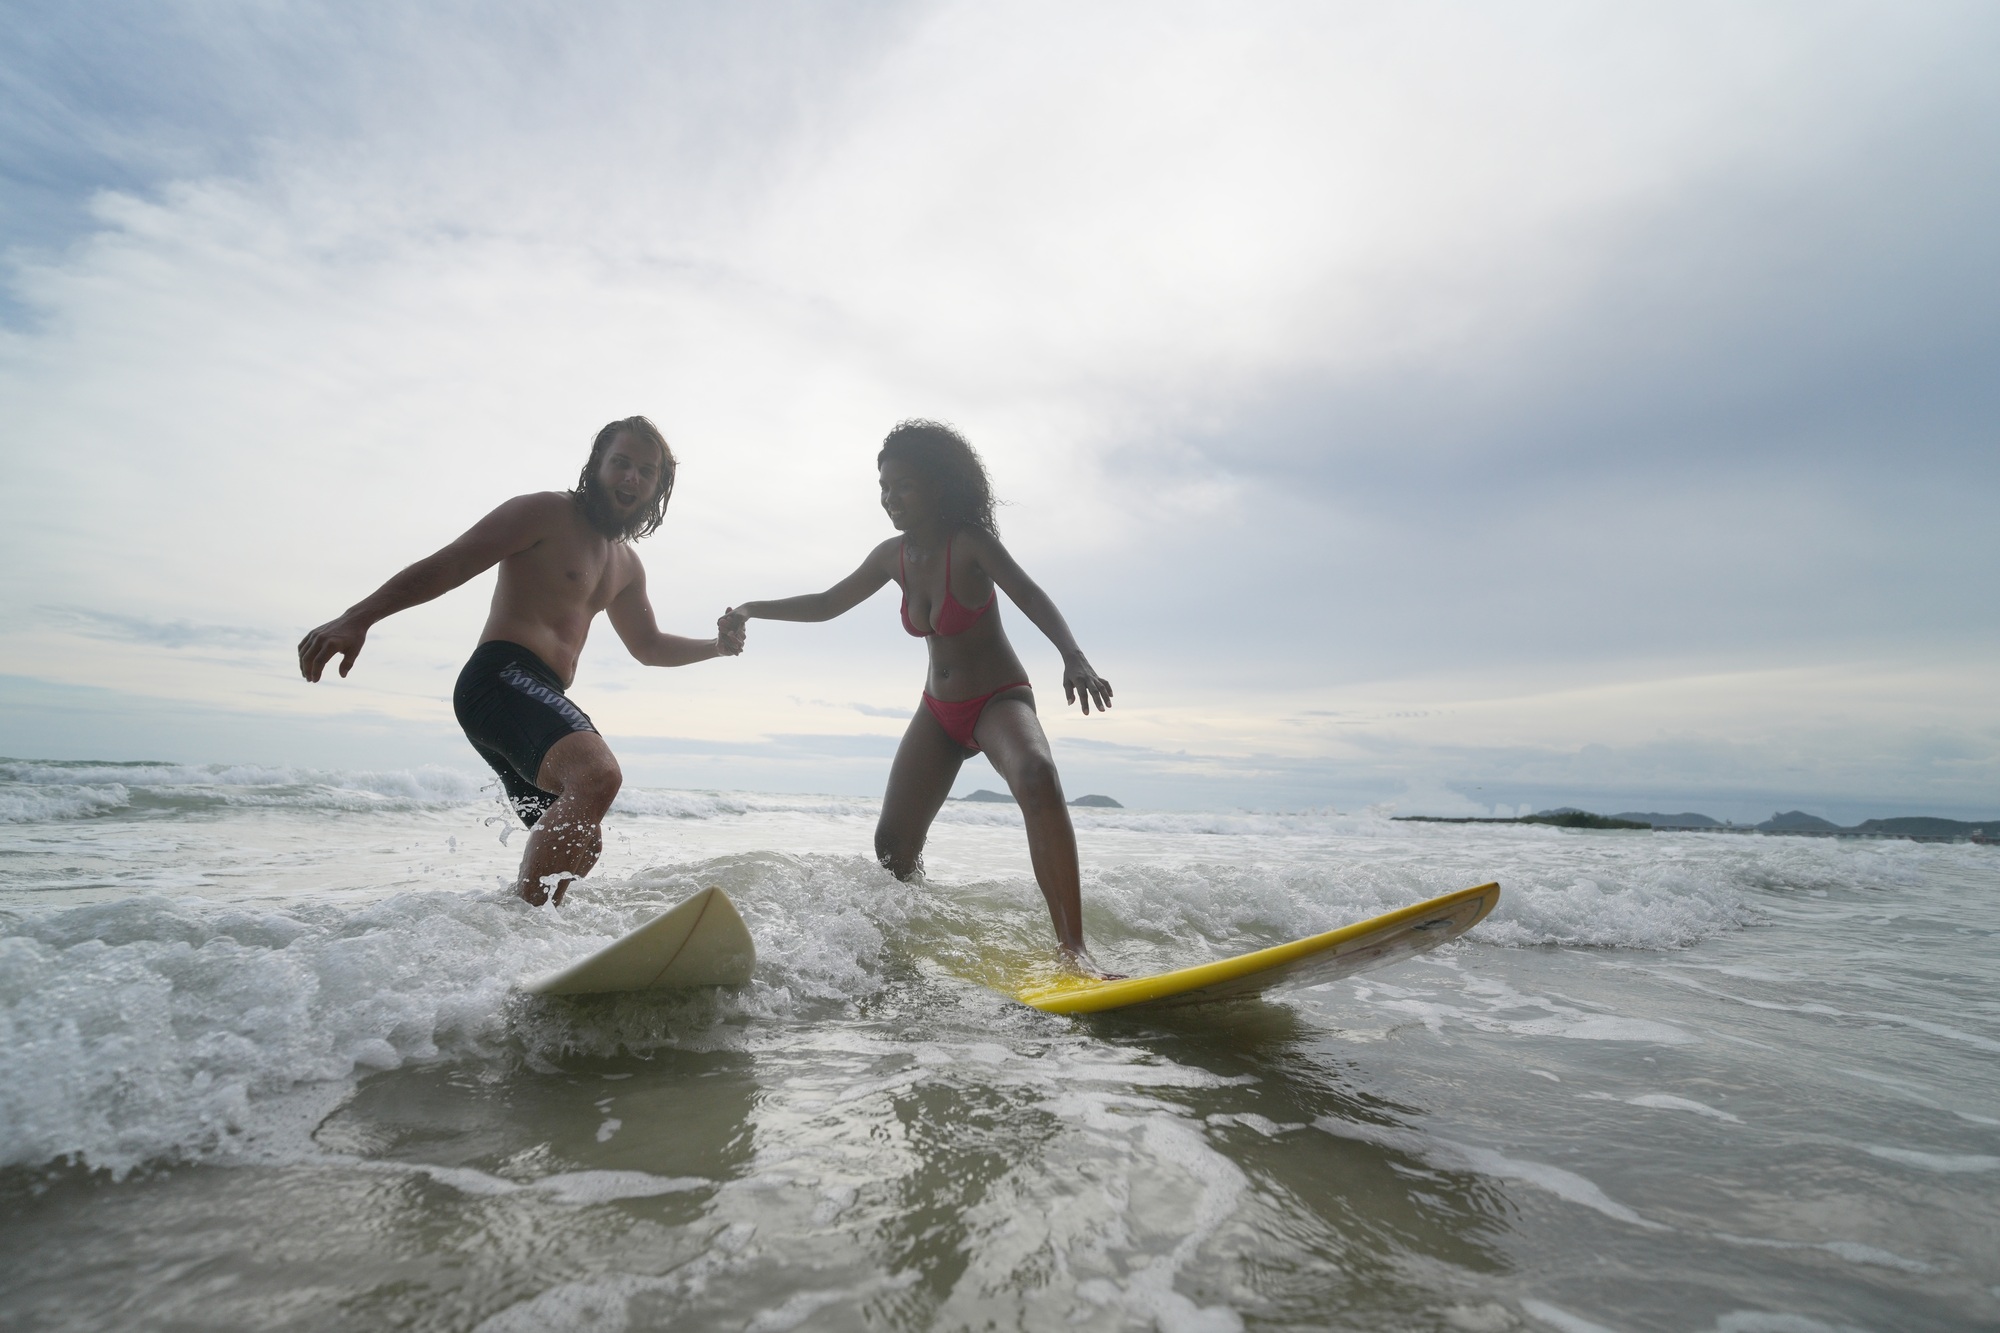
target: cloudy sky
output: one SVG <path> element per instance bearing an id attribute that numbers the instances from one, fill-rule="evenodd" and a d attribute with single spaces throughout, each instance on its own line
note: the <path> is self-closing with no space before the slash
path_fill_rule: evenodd
<path id="1" fill-rule="evenodd" d="M 513 493 L 568 485 L 597 426 L 637 411 L 658 421 L 684 459 L 667 527 L 641 546 L 663 624 L 703 633 L 726 603 L 825 587 L 889 531 L 874 499 L 873 448 L 899 417 L 955 421 L 988 457 L 1011 549 L 1054 595 L 1119 698 L 1109 717 L 1059 716 L 1056 654 L 1014 617 L 1070 787 L 1162 807 L 1360 807 L 1460 814 L 1562 803 L 1760 818 L 1795 805 L 1835 817 L 2000 810 L 2000 431 L 2000 10 L 1976 4 L 1106 5 L 7 3 L 0 52 L 0 754 L 383 768 L 478 764 L 451 722 L 448 689 L 482 622 L 491 577 L 378 627 L 353 677 L 313 688 L 296 678 L 295 640 Z M 668 672 L 638 668 L 601 626 L 573 691 L 644 784 L 877 793 L 924 666 L 887 593 L 832 626 L 755 625 L 747 657 Z M 959 789 L 998 782 L 975 761 Z"/>

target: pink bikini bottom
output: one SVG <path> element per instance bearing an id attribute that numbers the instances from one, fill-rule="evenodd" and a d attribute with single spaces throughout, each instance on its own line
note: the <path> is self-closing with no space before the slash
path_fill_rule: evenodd
<path id="1" fill-rule="evenodd" d="M 1029 681 L 1024 680 L 1000 688 L 976 698 L 962 701 L 947 701 L 938 699 L 927 691 L 922 696 L 924 704 L 951 739 L 965 748 L 976 751 L 980 749 L 974 737 L 975 728 L 986 707 L 995 696 L 1029 685 Z"/>

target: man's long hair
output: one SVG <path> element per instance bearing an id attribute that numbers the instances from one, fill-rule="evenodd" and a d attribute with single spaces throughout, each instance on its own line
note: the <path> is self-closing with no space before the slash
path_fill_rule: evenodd
<path id="1" fill-rule="evenodd" d="M 998 538 L 994 512 L 996 503 L 982 460 L 967 440 L 949 425 L 927 419 L 911 419 L 898 423 L 885 439 L 878 455 L 878 468 L 891 457 L 913 468 L 929 482 L 938 498 L 942 518 L 949 528 L 970 527 Z"/>
<path id="2" fill-rule="evenodd" d="M 571 496 L 592 527 L 611 540 L 631 541 L 651 535 L 661 524 L 674 484 L 677 462 L 662 434 L 649 419 L 641 415 L 610 422 L 599 431 Z M 652 443 L 660 453 L 661 472 L 657 490 L 650 504 L 642 507 L 626 523 L 619 524 L 597 478 L 598 469 L 611 444 L 623 432 Z"/>

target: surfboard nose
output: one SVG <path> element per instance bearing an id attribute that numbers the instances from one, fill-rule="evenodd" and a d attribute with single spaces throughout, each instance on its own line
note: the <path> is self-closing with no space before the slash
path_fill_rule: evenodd
<path id="1" fill-rule="evenodd" d="M 1079 1014 L 1147 1005 L 1178 1005 L 1244 997 L 1261 993 L 1280 984 L 1315 985 L 1413 957 L 1453 940 L 1485 918 L 1497 904 L 1501 886 L 1488 882 L 1303 939 L 1213 962 L 1150 976 L 1106 982 L 1077 977 L 1015 992 L 1016 1000 L 1048 1013 Z"/>
<path id="2" fill-rule="evenodd" d="M 734 905 L 719 887 L 709 887 L 569 967 L 520 986 L 529 994 L 572 995 L 746 985 L 755 968 L 755 944 Z"/>

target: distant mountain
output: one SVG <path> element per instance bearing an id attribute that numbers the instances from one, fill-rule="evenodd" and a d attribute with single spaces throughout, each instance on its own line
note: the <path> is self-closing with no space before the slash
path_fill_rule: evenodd
<path id="1" fill-rule="evenodd" d="M 1898 837 L 1943 838 L 1983 835 L 2000 836 L 2000 819 L 1975 822 L 1959 821 L 1934 817 L 1899 817 L 1886 819 L 1870 819 L 1846 831 L 1854 834 Z"/>
<path id="2" fill-rule="evenodd" d="M 1759 833 L 1784 835 L 1907 838 L 1926 841 L 1970 840 L 1989 843 L 2000 842 L 2000 818 L 1971 822 L 1932 817 L 1902 817 L 1868 820 L 1851 828 L 1796 810 L 1776 814 L 1753 828 Z M 1712 829 L 1746 833 L 1752 826 L 1732 825 L 1698 813 L 1625 812 L 1608 818 L 1571 806 L 1563 806 L 1514 819 L 1465 817 L 1395 816 L 1398 821 L 1436 823 L 1535 824 L 1577 829 L 1628 829 L 1651 828 Z"/>
<path id="3" fill-rule="evenodd" d="M 1010 794 L 979 789 L 957 799 L 966 802 L 1016 804 L 1014 797 Z M 1109 796 L 1093 794 L 1079 797 L 1067 803 L 1074 807 L 1123 809 L 1122 804 Z"/>
<path id="4" fill-rule="evenodd" d="M 1602 816 L 1575 808 L 1564 808 L 1519 818 L 1516 822 L 1524 824 L 1541 824 L 1574 829 L 1649 829 L 1651 825 L 1640 821 Z"/>
<path id="5" fill-rule="evenodd" d="M 1617 819 L 1648 824 L 1657 827 L 1684 828 L 1724 828 L 1724 823 L 1702 814 L 1690 812 L 1675 814 L 1623 812 L 1612 817 Z"/>
<path id="6" fill-rule="evenodd" d="M 1842 831 L 1840 826 L 1824 819 L 1795 810 L 1775 815 L 1770 819 L 1755 826 L 1761 832 L 1820 833 L 1834 833 Z"/>

